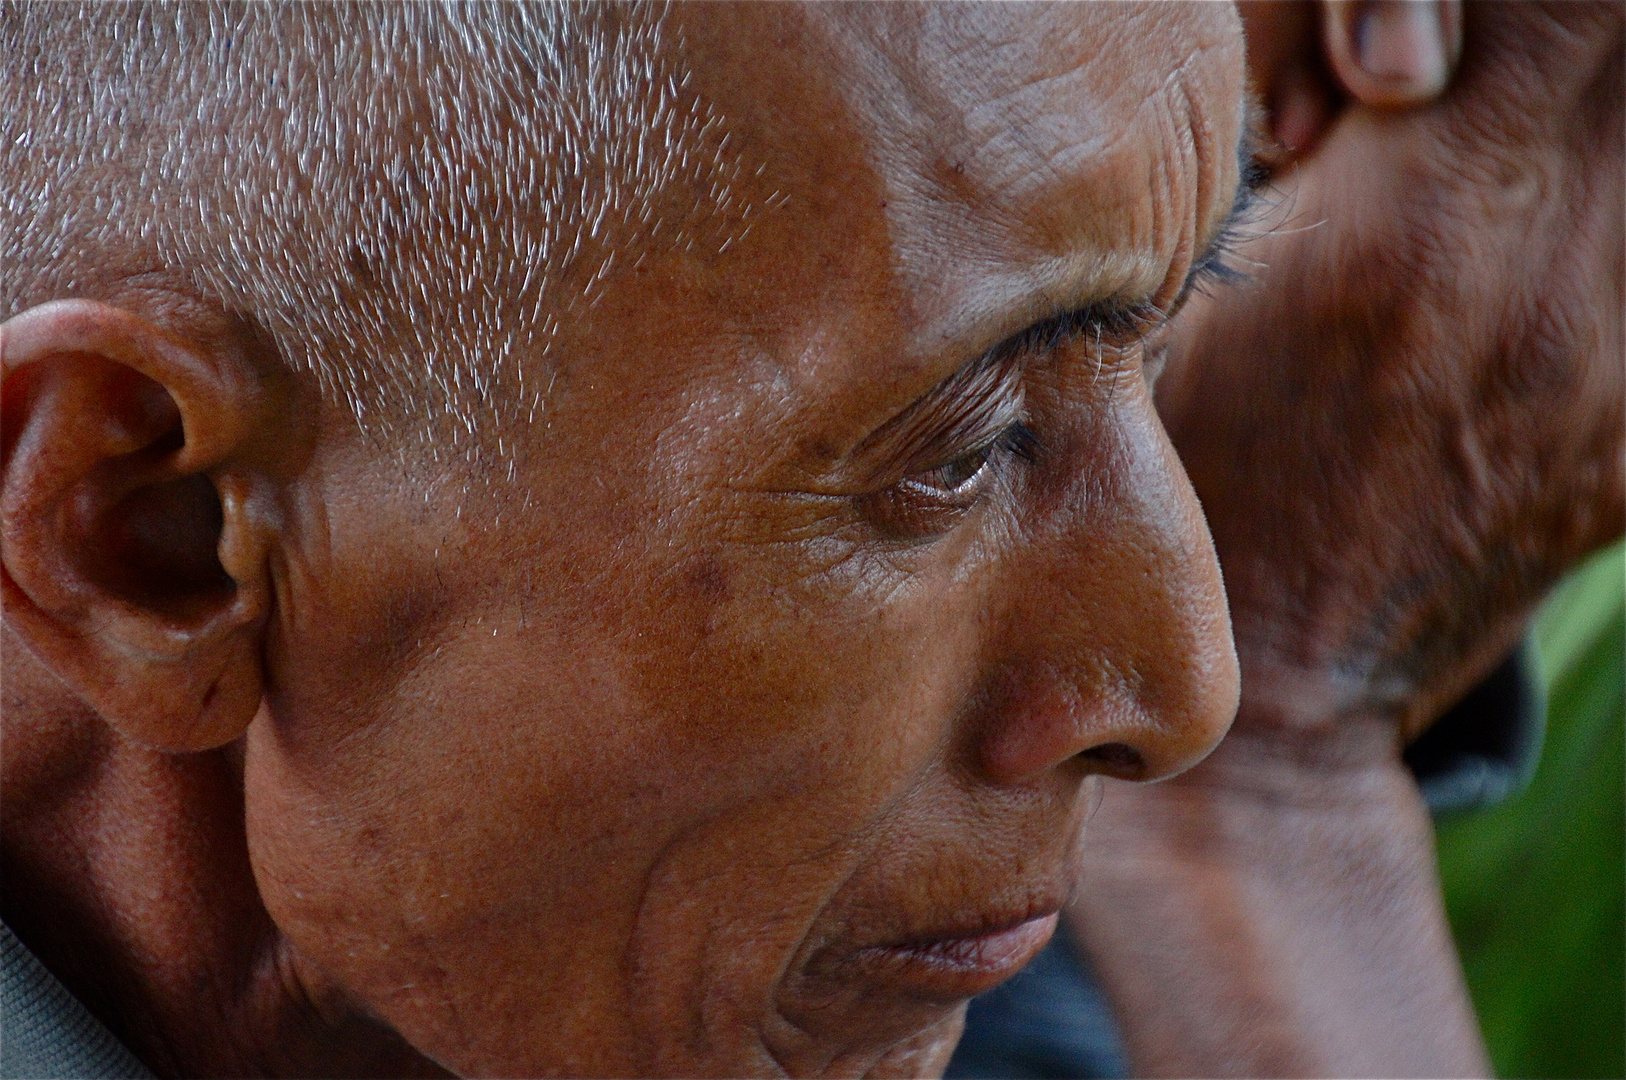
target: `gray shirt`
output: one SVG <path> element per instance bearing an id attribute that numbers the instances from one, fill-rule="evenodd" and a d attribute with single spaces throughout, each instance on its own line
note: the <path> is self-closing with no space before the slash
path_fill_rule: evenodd
<path id="1" fill-rule="evenodd" d="M 0 1080 L 40 1080 L 60 1078 L 149 1078 L 154 1075 L 41 964 L 4 924 L 0 922 Z"/>

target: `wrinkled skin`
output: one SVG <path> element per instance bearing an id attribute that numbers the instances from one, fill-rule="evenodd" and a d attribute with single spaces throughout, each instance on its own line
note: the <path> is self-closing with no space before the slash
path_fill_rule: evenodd
<path id="1" fill-rule="evenodd" d="M 966 422 L 968 389 L 947 378 L 1037 320 L 1094 304 L 1172 307 L 1233 200 L 1244 66 L 1236 14 L 1222 6 L 678 7 L 698 84 L 765 167 L 743 195 L 775 209 L 724 254 L 622 261 L 592 318 L 568 329 L 545 425 L 517 431 L 518 481 L 426 500 L 424 483 L 164 273 L 104 267 L 97 295 L 22 312 L 5 326 L 6 920 L 151 1063 L 168 1073 L 608 1075 L 929 1074 L 947 1060 L 967 997 L 1004 977 L 1043 943 L 1076 872 L 1076 840 L 1097 773 L 1149 780 L 1187 768 L 1215 744 L 1234 712 L 1236 671 L 1217 566 L 1196 504 L 1159 423 L 1141 366 L 1148 324 L 1021 351 L 992 403 L 1033 430 L 1031 444 L 961 468 L 992 434 Z M 957 960 L 904 947 L 980 935 Z"/>
<path id="2" fill-rule="evenodd" d="M 1621 6 L 1497 4 L 1466 8 L 1461 69 L 1437 102 L 1406 110 L 1370 108 L 1327 68 L 1306 79 L 1302 59 L 1319 54 L 1314 11 L 1266 4 L 1249 13 L 1250 54 L 1261 89 L 1306 155 L 1277 173 L 1283 209 L 1265 216 L 1277 233 L 1240 247 L 1255 281 L 1192 306 L 1158 393 L 1159 407 L 1203 502 L 1225 573 L 1244 678 L 1236 728 L 1209 761 L 1172 782 L 1136 792 L 1111 783 L 1088 837 L 1085 882 L 1072 920 L 1108 983 L 1138 1071 L 1151 1075 L 1484 1075 L 1488 1070 L 1441 909 L 1427 812 L 1400 761 L 1400 748 L 1490 670 L 1512 646 L 1542 593 L 1570 563 L 1622 533 L 1622 160 L 1623 42 Z"/>

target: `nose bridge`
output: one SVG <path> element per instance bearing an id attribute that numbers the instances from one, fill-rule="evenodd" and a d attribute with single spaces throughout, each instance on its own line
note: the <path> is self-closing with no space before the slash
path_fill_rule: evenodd
<path id="1" fill-rule="evenodd" d="M 1013 584 L 1001 645 L 1005 684 L 992 696 L 999 704 L 983 745 L 983 765 L 997 782 L 1017 781 L 1082 754 L 1098 771 L 1131 779 L 1155 779 L 1176 773 L 1199 761 L 1225 733 L 1237 707 L 1238 671 L 1220 572 L 1206 524 L 1182 468 L 1154 418 L 1151 429 L 1129 440 L 1106 488 L 1075 482 L 1036 522 Z"/>

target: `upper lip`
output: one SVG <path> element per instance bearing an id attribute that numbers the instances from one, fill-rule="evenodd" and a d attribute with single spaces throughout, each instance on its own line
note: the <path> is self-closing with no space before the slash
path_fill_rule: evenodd
<path id="1" fill-rule="evenodd" d="M 991 989 L 1013 974 L 1042 947 L 1080 872 L 1081 846 L 1076 842 L 1085 804 L 1071 793 L 1042 790 L 1028 796 L 1024 812 L 970 845 L 957 836 L 914 836 L 911 843 L 883 851 L 879 844 L 856 866 L 814 920 L 782 980 L 778 995 L 781 1007 L 804 1029 L 834 1023 L 835 1016 L 861 1014 L 878 1024 L 882 1015 L 893 1015 L 902 1030 L 911 1009 L 923 1009 L 916 1019 Z M 1067 814 L 1059 819 L 1053 814 L 1060 800 Z"/>

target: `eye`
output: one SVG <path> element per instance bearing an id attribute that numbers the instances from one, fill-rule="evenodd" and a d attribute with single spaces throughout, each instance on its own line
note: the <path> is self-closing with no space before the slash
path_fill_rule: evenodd
<path id="1" fill-rule="evenodd" d="M 965 500 L 974 499 L 991 473 L 990 456 L 995 447 L 989 446 L 969 452 L 942 465 L 905 479 L 899 483 L 921 490 L 923 494 L 944 499 Z"/>
<path id="2" fill-rule="evenodd" d="M 961 454 L 944 463 L 904 478 L 887 488 L 863 497 L 860 504 L 866 517 L 881 531 L 897 539 L 927 540 L 953 529 L 984 497 L 999 479 L 1007 462 L 1014 458 L 1030 460 L 1034 445 L 1033 434 L 1023 423 L 1012 424 L 990 443 Z"/>

